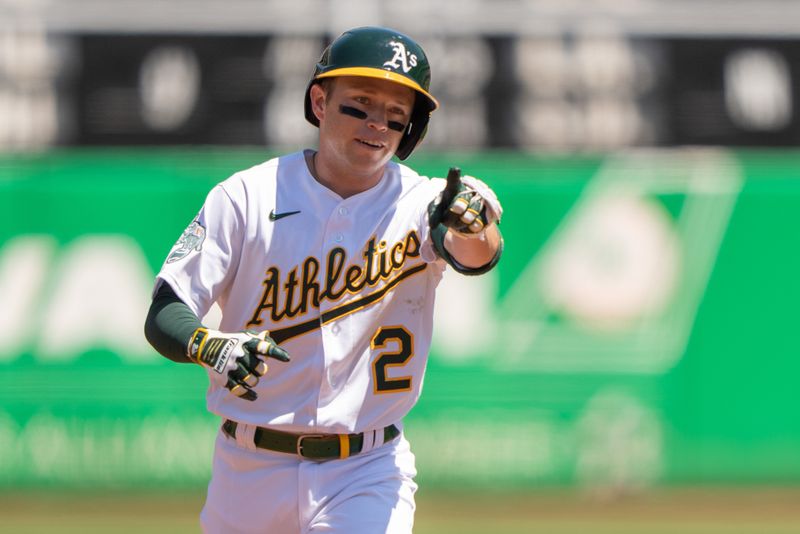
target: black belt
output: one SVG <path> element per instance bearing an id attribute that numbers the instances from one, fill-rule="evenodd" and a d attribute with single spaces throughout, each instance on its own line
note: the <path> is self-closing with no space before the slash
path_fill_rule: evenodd
<path id="1" fill-rule="evenodd" d="M 342 459 L 360 453 L 363 447 L 365 433 L 351 434 L 298 434 L 274 430 L 257 426 L 254 435 L 254 443 L 256 447 L 273 451 L 294 454 L 313 460 Z M 383 428 L 383 443 L 387 443 L 400 435 L 400 431 L 394 424 Z M 237 421 L 225 420 L 222 425 L 222 429 L 229 437 L 236 438 Z"/>

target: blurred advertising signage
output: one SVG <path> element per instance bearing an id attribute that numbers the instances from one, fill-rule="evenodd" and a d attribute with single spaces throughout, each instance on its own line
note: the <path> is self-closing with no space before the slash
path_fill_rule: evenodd
<path id="1" fill-rule="evenodd" d="M 741 146 L 795 146 L 800 139 L 800 123 L 798 119 L 798 106 L 800 86 L 795 82 L 800 75 L 800 52 L 796 41 L 784 40 L 702 39 L 677 39 L 668 42 L 670 81 L 668 85 L 669 119 L 670 143 L 675 144 L 711 144 Z"/>
<path id="2" fill-rule="evenodd" d="M 81 55 L 76 94 L 77 105 L 76 143 L 90 145 L 130 145 L 163 143 L 178 144 L 262 144 L 264 140 L 263 121 L 263 100 L 269 88 L 263 57 L 268 41 L 266 37 L 214 36 L 89 35 L 79 38 Z"/>
<path id="3" fill-rule="evenodd" d="M 792 40 L 727 38 L 644 38 L 611 31 L 537 36 L 430 36 L 423 39 L 431 59 L 433 77 L 431 90 L 443 104 L 432 119 L 423 150 L 496 147 L 529 150 L 610 151 L 626 147 L 698 145 L 759 146 L 795 146 L 800 138 L 797 110 L 800 50 Z M 316 130 L 303 120 L 303 96 L 314 65 L 327 38 L 322 35 L 135 35 L 95 34 L 76 37 L 74 66 L 53 83 L 60 95 L 58 143 L 87 145 L 191 144 L 305 146 L 314 143 Z"/>

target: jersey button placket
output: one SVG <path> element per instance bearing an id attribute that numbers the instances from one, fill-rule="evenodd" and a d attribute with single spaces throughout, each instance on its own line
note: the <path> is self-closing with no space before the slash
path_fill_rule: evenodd
<path id="1" fill-rule="evenodd" d="M 351 350 L 351 340 L 342 327 L 343 316 L 337 318 L 322 325 L 321 332 L 324 360 L 324 368 L 317 408 L 318 417 L 325 419 L 325 414 L 341 393 L 341 389 L 346 382 L 347 369 L 351 366 L 346 361 Z M 347 267 L 361 260 L 360 246 L 352 241 L 357 233 L 352 215 L 352 208 L 345 205 L 345 200 L 334 206 L 329 213 L 325 231 L 324 242 L 326 246 L 323 258 L 329 258 L 333 248 L 345 249 L 344 265 L 333 287 L 339 291 L 344 285 L 343 277 Z M 342 305 L 351 295 L 344 293 L 334 301 L 326 299 L 320 303 L 320 313 L 324 314 Z"/>
<path id="2" fill-rule="evenodd" d="M 335 217 L 333 218 L 335 226 L 341 229 L 343 225 L 344 226 L 349 226 L 350 222 L 341 219 L 344 218 L 349 214 L 349 208 L 341 204 L 336 210 L 336 214 L 340 217 Z M 338 231 L 333 234 L 333 240 L 336 244 L 340 244 L 344 242 L 345 238 L 344 234 L 340 231 Z"/>

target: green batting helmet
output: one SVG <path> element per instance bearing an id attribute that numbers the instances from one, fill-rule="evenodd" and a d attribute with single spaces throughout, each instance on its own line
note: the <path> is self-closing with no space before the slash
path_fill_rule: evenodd
<path id="1" fill-rule="evenodd" d="M 395 30 L 381 27 L 361 27 L 344 32 L 326 48 L 315 68 L 314 75 L 307 88 L 305 98 L 305 117 L 312 125 L 319 126 L 319 122 L 311 107 L 310 91 L 312 86 L 326 78 L 342 76 L 360 76 L 390 80 L 410 88 L 416 92 L 415 104 L 411 114 L 411 119 L 404 132 L 396 153 L 397 157 L 402 160 L 406 159 L 425 134 L 430 115 L 438 106 L 436 99 L 428 92 L 430 83 L 430 65 L 422 48 L 411 38 Z"/>

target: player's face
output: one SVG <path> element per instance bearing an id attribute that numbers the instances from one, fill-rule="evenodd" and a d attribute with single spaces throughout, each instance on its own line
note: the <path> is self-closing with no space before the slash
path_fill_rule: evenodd
<path id="1" fill-rule="evenodd" d="M 413 109 L 415 94 L 412 89 L 387 80 L 359 77 L 344 76 L 335 78 L 325 94 L 320 117 L 320 149 L 328 157 L 338 158 L 337 167 L 355 174 L 371 176 L 383 172 L 383 168 L 396 151 Z"/>

